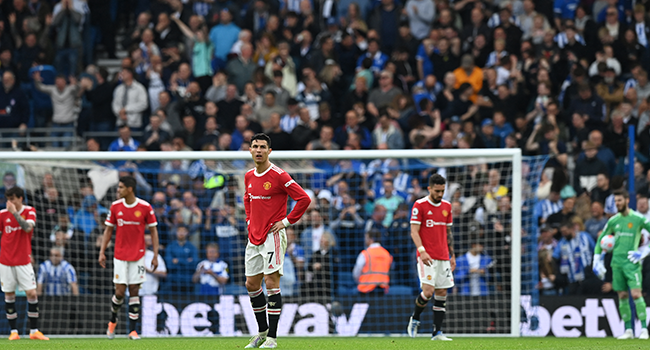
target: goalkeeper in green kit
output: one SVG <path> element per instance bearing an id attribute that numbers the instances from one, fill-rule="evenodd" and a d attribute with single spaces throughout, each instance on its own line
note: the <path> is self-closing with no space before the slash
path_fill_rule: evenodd
<path id="1" fill-rule="evenodd" d="M 619 311 L 622 319 L 625 323 L 625 333 L 617 339 L 634 339 L 634 334 L 631 319 L 631 310 L 628 298 L 629 298 L 628 287 L 630 291 L 635 304 L 638 318 L 641 322 L 642 328 L 639 339 L 648 339 L 648 332 L 646 322 L 646 304 L 642 295 L 642 285 L 641 262 L 650 252 L 650 247 L 639 248 L 642 228 L 650 231 L 650 221 L 632 209 L 628 208 L 629 195 L 625 190 L 614 192 L 615 204 L 619 213 L 609 219 L 597 241 L 595 247 L 593 265 L 594 272 L 600 279 L 604 278 L 606 271 L 602 250 L 599 243 L 605 235 L 614 235 L 615 241 L 611 265 L 613 278 L 612 285 L 619 297 Z"/>

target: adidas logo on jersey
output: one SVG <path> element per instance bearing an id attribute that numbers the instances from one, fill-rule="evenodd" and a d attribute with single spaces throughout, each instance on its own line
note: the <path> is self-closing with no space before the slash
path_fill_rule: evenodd
<path id="1" fill-rule="evenodd" d="M 7 220 L 6 218 L 6 222 L 9 223 L 11 222 L 11 219 L 8 218 Z"/>
<path id="2" fill-rule="evenodd" d="M 121 212 L 122 211 L 118 212 L 118 214 L 116 215 L 121 216 L 124 214 Z"/>
<path id="3" fill-rule="evenodd" d="M 428 211 L 427 215 L 432 215 L 433 214 L 432 211 Z"/>
<path id="4" fill-rule="evenodd" d="M 273 265 L 269 265 L 268 269 L 269 268 L 270 269 L 274 268 Z"/>
<path id="5" fill-rule="evenodd" d="M 252 188 L 252 184 L 249 184 L 248 188 Z"/>

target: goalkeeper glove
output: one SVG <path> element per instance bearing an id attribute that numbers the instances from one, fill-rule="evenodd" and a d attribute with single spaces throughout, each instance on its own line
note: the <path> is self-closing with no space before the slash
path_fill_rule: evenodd
<path id="1" fill-rule="evenodd" d="M 646 246 L 636 251 L 629 251 L 628 254 L 628 259 L 633 263 L 638 263 L 644 259 L 646 257 L 647 257 L 650 252 L 650 246 Z"/>
<path id="2" fill-rule="evenodd" d="M 604 253 L 603 253 L 599 255 L 594 255 L 592 267 L 593 267 L 593 271 L 596 276 L 598 276 L 599 279 L 603 280 L 607 271 L 606 267 L 604 265 L 603 257 Z"/>

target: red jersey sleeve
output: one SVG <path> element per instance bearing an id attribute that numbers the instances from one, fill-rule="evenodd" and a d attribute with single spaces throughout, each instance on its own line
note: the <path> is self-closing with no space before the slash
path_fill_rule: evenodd
<path id="1" fill-rule="evenodd" d="M 410 222 L 412 224 L 421 224 L 421 211 L 420 204 L 416 201 L 413 206 L 411 213 L 411 217 Z"/>
<path id="2" fill-rule="evenodd" d="M 31 207 L 27 212 L 25 217 L 25 221 L 32 224 L 35 228 L 36 222 L 36 212 L 35 208 Z"/>
<path id="3" fill-rule="evenodd" d="M 287 172 L 283 172 L 280 176 L 280 179 L 287 193 L 290 197 L 296 201 L 296 204 L 292 210 L 287 217 L 290 224 L 296 223 L 302 216 L 305 213 L 311 202 L 311 200 L 309 196 L 299 184 L 294 180 L 291 177 Z"/>
<path id="4" fill-rule="evenodd" d="M 452 214 L 451 205 L 448 205 L 449 208 L 448 209 L 447 222 L 446 220 L 447 226 L 451 226 L 453 225 L 453 221 Z"/>
<path id="5" fill-rule="evenodd" d="M 110 227 L 114 227 L 115 225 L 115 220 L 114 209 L 115 205 L 113 204 L 112 204 L 109 210 L 107 217 L 105 221 L 105 225 Z"/>
<path id="6" fill-rule="evenodd" d="M 158 225 L 156 217 L 153 209 L 150 204 L 147 203 L 147 206 L 148 214 L 146 215 L 145 222 L 148 227 L 154 227 Z"/>

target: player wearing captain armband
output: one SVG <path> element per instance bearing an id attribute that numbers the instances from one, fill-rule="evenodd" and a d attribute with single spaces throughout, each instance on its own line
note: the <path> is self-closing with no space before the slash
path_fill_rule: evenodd
<path id="1" fill-rule="evenodd" d="M 258 325 L 258 334 L 253 336 L 246 348 L 277 348 L 277 331 L 282 305 L 282 298 L 280 292 L 280 278 L 283 274 L 284 263 L 287 240 L 285 228 L 297 222 L 309 206 L 311 200 L 302 187 L 293 180 L 289 174 L 268 160 L 271 149 L 271 139 L 265 134 L 256 134 L 251 139 L 250 151 L 256 166 L 245 174 L 245 189 L 244 200 L 249 239 L 245 253 L 245 264 L 246 286 Z M 289 195 L 297 202 L 292 211 L 287 215 L 287 201 Z M 264 278 L 267 287 L 268 299 L 264 296 L 261 284 Z"/>
<path id="2" fill-rule="evenodd" d="M 607 270 L 604 264 L 604 256 L 600 242 L 606 235 L 614 235 L 615 241 L 611 265 L 613 281 L 612 285 L 619 297 L 619 312 L 625 324 L 625 333 L 617 339 L 634 339 L 634 334 L 631 319 L 631 312 L 628 289 L 629 287 L 637 312 L 637 316 L 641 323 L 642 330 L 638 339 L 648 339 L 648 332 L 646 324 L 646 304 L 642 295 L 642 280 L 641 265 L 642 261 L 650 252 L 650 248 L 646 246 L 640 249 L 639 248 L 643 228 L 650 231 L 650 221 L 637 212 L 628 207 L 629 197 L 626 191 L 622 190 L 614 192 L 615 203 L 618 213 L 609 219 L 597 241 L 594 252 L 593 267 L 594 273 L 602 280 Z"/>
<path id="3" fill-rule="evenodd" d="M 429 195 L 416 201 L 412 209 L 410 224 L 411 224 L 411 236 L 417 249 L 418 258 L 417 269 L 422 290 L 415 300 L 415 309 L 407 327 L 408 336 L 415 337 L 420 325 L 420 316 L 429 300 L 433 297 L 434 301 L 433 309 L 434 315 L 433 340 L 441 340 L 448 341 L 453 340 L 442 333 L 442 326 L 446 310 L 447 289 L 454 286 L 452 273 L 456 264 L 453 243 L 451 203 L 442 200 L 445 190 L 446 179 L 437 173 L 429 177 Z"/>

